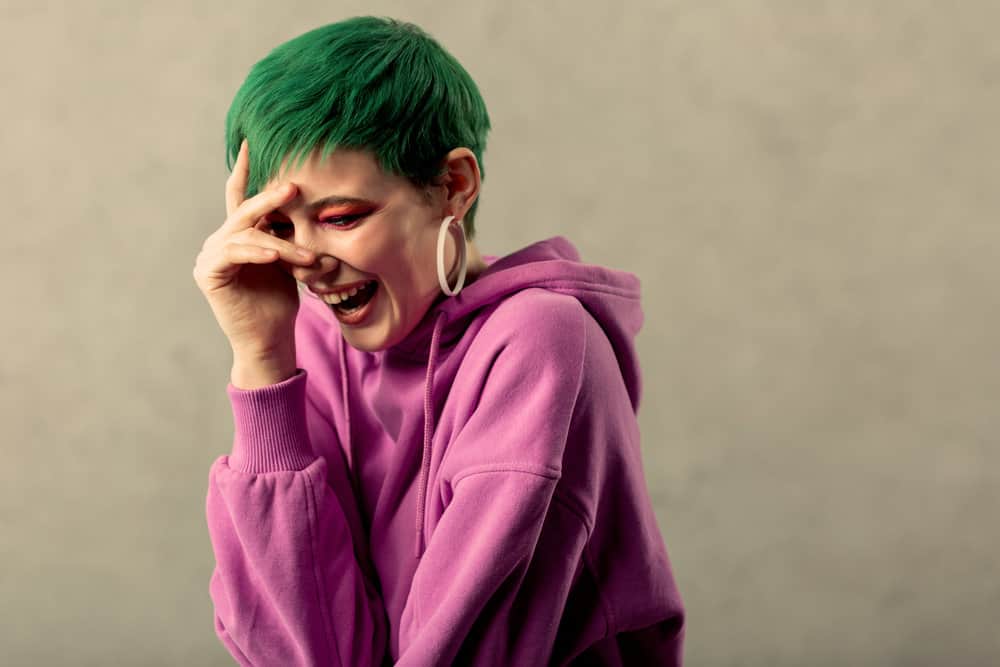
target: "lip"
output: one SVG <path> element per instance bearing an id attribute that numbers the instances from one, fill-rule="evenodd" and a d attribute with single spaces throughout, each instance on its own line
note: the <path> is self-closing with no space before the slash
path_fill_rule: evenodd
<path id="1" fill-rule="evenodd" d="M 314 294 L 318 296 L 323 296 L 335 293 L 341 293 L 366 284 L 375 279 L 367 279 L 348 283 L 325 290 L 321 290 L 313 286 L 309 286 L 309 290 Z"/>

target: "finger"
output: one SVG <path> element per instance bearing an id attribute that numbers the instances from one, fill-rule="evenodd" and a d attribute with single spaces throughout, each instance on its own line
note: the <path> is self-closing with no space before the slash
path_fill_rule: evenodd
<path id="1" fill-rule="evenodd" d="M 276 260 L 279 254 L 276 250 L 269 248 L 265 248 L 251 244 L 235 243 L 227 243 L 223 249 L 223 258 L 227 264 L 233 265 L 250 263 L 259 264 L 270 263 Z"/>
<path id="2" fill-rule="evenodd" d="M 231 242 L 256 245 L 261 247 L 277 251 L 285 261 L 306 266 L 311 265 L 315 260 L 315 253 L 309 249 L 303 248 L 255 227 L 238 233 L 230 237 Z"/>
<path id="3" fill-rule="evenodd" d="M 238 207 L 244 200 L 249 173 L 248 141 L 244 138 L 231 174 L 227 180 L 225 189 L 227 217 L 231 216 Z"/>
<path id="4" fill-rule="evenodd" d="M 221 229 L 222 233 L 227 235 L 251 228 L 256 225 L 260 218 L 291 200 L 297 192 L 297 187 L 290 183 L 277 188 L 265 190 L 242 202 L 223 224 Z"/>
<path id="5" fill-rule="evenodd" d="M 267 247 L 250 242 L 242 242 L 231 239 L 220 248 L 208 249 L 202 251 L 196 260 L 193 275 L 195 282 L 206 294 L 229 284 L 246 264 L 271 264 L 283 259 L 292 266 L 296 264 L 310 266 L 314 261 L 297 254 L 294 246 L 277 249 L 272 247 Z M 269 243 L 275 241 L 272 236 L 266 235 Z M 288 270 L 288 266 L 283 266 L 283 270 Z"/>
<path id="6" fill-rule="evenodd" d="M 203 290 L 215 290 L 221 284 L 227 284 L 239 270 L 241 266 L 249 263 L 262 264 L 274 262 L 277 258 L 279 253 L 275 250 L 254 245 L 231 242 L 214 251 L 203 251 L 198 257 L 193 271 L 193 275 L 196 282 Z"/>

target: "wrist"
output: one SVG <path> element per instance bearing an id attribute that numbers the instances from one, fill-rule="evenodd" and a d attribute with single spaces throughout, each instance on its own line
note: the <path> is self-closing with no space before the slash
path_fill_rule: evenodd
<path id="1" fill-rule="evenodd" d="M 233 386 L 245 390 L 255 389 L 285 381 L 297 373 L 297 367 L 294 349 L 284 349 L 268 354 L 238 352 L 234 351 L 234 357 L 230 380 Z"/>

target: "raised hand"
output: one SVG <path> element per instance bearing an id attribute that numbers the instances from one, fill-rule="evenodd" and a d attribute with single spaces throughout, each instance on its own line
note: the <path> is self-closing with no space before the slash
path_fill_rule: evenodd
<path id="1" fill-rule="evenodd" d="M 279 260 L 308 267 L 316 260 L 315 253 L 272 235 L 260 228 L 264 216 L 292 199 L 298 188 L 292 184 L 264 190 L 249 199 L 245 198 L 249 169 L 248 143 L 244 140 L 232 172 L 225 186 L 227 220 L 206 239 L 197 257 L 193 273 L 195 281 L 208 301 L 221 328 L 229 340 L 236 356 L 245 359 L 267 360 L 268 356 L 294 350 L 294 322 L 300 304 L 294 277 L 280 267 Z"/>

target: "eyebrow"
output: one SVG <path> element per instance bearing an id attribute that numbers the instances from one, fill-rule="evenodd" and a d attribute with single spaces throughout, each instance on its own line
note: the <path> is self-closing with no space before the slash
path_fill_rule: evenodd
<path id="1" fill-rule="evenodd" d="M 314 214 L 319 210 L 330 206 L 347 205 L 359 205 L 378 206 L 375 202 L 363 198 L 347 196 L 334 195 L 330 195 L 314 201 L 304 206 L 306 210 L 309 214 Z M 275 213 L 285 214 L 282 208 L 274 209 Z"/>
<path id="2" fill-rule="evenodd" d="M 307 205 L 306 208 L 310 213 L 326 207 L 340 205 L 374 205 L 374 202 L 363 198 L 335 195 L 331 195 L 317 200 Z"/>

